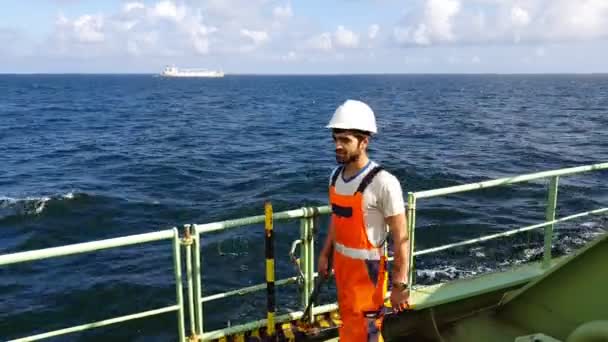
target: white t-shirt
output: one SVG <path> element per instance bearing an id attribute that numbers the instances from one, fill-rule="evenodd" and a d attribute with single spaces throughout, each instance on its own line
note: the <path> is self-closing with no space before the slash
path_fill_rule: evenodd
<path id="1" fill-rule="evenodd" d="M 374 177 L 372 181 L 363 192 L 363 205 L 364 217 L 368 238 L 372 244 L 378 247 L 386 240 L 387 232 L 387 226 L 384 219 L 404 212 L 405 207 L 402 189 L 399 180 L 393 175 L 386 170 L 382 170 Z M 356 174 L 353 178 L 345 180 L 342 172 L 338 177 L 335 185 L 337 193 L 343 195 L 353 195 L 358 188 L 360 183 L 367 173 L 377 166 L 377 163 L 370 161 L 367 165 Z M 334 174 L 338 168 L 335 168 L 332 172 L 329 182 L 330 186 Z"/>

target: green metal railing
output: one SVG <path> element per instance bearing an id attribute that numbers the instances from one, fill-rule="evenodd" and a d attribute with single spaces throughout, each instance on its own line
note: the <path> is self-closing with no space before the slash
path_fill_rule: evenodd
<path id="1" fill-rule="evenodd" d="M 4 255 L 0 255 L 0 266 L 34 261 L 89 252 L 165 240 L 172 240 L 173 265 L 175 277 L 175 283 L 177 304 L 170 306 L 90 323 L 30 336 L 9 341 L 16 342 L 34 341 L 76 332 L 88 330 L 117 323 L 176 311 L 178 322 L 178 334 L 180 342 L 184 342 L 185 338 L 181 264 L 178 230 L 175 228 L 166 230 L 155 232 L 109 239 L 30 251 Z"/>
<path id="2" fill-rule="evenodd" d="M 608 163 L 591 165 L 530 174 L 432 190 L 408 193 L 407 220 L 411 253 L 409 273 L 410 284 L 414 285 L 415 263 L 415 256 L 427 254 L 511 235 L 544 227 L 544 250 L 543 265 L 548 266 L 551 259 L 551 249 L 554 224 L 586 216 L 608 212 L 608 208 L 597 209 L 556 219 L 556 211 L 559 177 L 592 171 L 608 169 Z M 204 332 L 203 304 L 214 300 L 266 290 L 268 285 L 264 283 L 234 290 L 203 296 L 201 278 L 201 240 L 204 234 L 239 227 L 266 223 L 269 214 L 272 222 L 283 222 L 293 220 L 300 220 L 300 263 L 302 270 L 302 308 L 308 304 L 317 274 L 314 270 L 314 237 L 315 223 L 320 215 L 327 215 L 331 212 L 329 206 L 323 206 L 286 211 L 232 220 L 202 224 L 189 224 L 184 226 L 184 238 L 180 240 L 176 228 L 163 231 L 45 249 L 4 255 L 0 255 L 0 266 L 125 246 L 163 240 L 172 240 L 177 304 L 171 306 L 109 319 L 22 338 L 12 341 L 33 341 L 74 332 L 86 330 L 117 323 L 176 311 L 178 320 L 178 335 L 180 341 L 186 341 L 185 317 L 185 304 L 182 295 L 183 291 L 180 254 L 180 244 L 185 250 L 185 258 L 189 325 L 191 337 L 206 340 L 216 339 L 233 334 L 263 327 L 268 324 L 268 320 L 264 319 L 222 329 Z M 416 206 L 419 199 L 436 197 L 549 178 L 546 210 L 544 222 L 499 233 L 419 251 L 415 251 Z M 300 318 L 303 314 L 302 310 L 272 317 L 276 324 Z M 313 308 L 313 314 L 329 312 L 338 309 L 336 302 Z M 274 281 L 274 287 L 298 283 L 299 275 Z"/>
<path id="3" fill-rule="evenodd" d="M 425 254 L 460 246 L 472 244 L 487 240 L 545 227 L 544 228 L 544 252 L 543 263 L 545 267 L 549 266 L 551 258 L 551 251 L 554 223 L 565 222 L 576 218 L 608 212 L 608 208 L 604 208 L 585 212 L 561 218 L 562 219 L 555 220 L 559 177 L 571 175 L 597 170 L 603 170 L 608 169 L 608 163 L 601 163 L 592 165 L 555 170 L 503 178 L 487 181 L 432 190 L 408 193 L 408 200 L 409 212 L 408 229 L 411 235 L 412 250 L 413 250 L 416 212 L 416 203 L 418 199 L 437 197 L 442 196 L 519 183 L 542 179 L 550 179 L 548 189 L 547 202 L 545 214 L 545 222 L 529 226 L 511 230 L 502 233 L 489 235 L 482 237 L 426 250 L 416 253 L 412 253 L 412 258 L 410 262 L 410 283 L 413 284 L 413 280 L 412 276 L 414 268 L 413 255 L 418 255 Z"/>

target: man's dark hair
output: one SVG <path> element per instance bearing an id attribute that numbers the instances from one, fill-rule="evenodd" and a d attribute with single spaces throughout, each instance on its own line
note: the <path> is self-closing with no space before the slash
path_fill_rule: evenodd
<path id="1" fill-rule="evenodd" d="M 341 129 L 335 128 L 337 129 L 333 129 L 333 132 L 338 134 L 341 133 L 346 133 L 351 134 L 356 137 L 359 143 L 363 140 L 363 139 L 368 138 L 371 136 L 370 132 L 365 131 L 361 130 L 351 129 Z"/>

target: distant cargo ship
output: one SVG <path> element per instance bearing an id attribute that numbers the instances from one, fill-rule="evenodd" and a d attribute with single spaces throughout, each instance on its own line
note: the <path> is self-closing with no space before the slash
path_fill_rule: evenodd
<path id="1" fill-rule="evenodd" d="M 168 77 L 204 77 L 213 78 L 224 77 L 223 71 L 219 71 L 203 69 L 179 69 L 174 66 L 167 66 L 161 74 L 161 76 Z"/>

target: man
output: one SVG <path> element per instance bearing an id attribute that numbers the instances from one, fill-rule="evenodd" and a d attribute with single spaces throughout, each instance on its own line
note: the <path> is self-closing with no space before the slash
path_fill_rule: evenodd
<path id="1" fill-rule="evenodd" d="M 371 108 L 361 101 L 348 100 L 337 108 L 327 128 L 331 128 L 336 150 L 336 160 L 341 165 L 334 170 L 330 178 L 329 196 L 332 212 L 327 238 L 319 257 L 318 268 L 321 276 L 328 277 L 328 260 L 332 252 L 337 287 L 339 310 L 343 324 L 339 331 L 341 342 L 383 341 L 380 331 L 387 280 L 386 241 L 388 224 L 394 243 L 394 260 L 392 274 L 392 289 L 390 301 L 394 311 L 400 311 L 406 308 L 409 295 L 408 285 L 409 247 L 406 225 L 405 206 L 399 181 L 391 174 L 369 159 L 367 151 L 371 135 L 377 133 L 375 116 Z"/>

